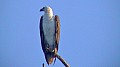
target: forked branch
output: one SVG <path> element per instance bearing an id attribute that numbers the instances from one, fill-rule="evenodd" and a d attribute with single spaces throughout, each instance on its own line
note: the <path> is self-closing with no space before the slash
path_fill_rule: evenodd
<path id="1" fill-rule="evenodd" d="M 60 55 L 56 54 L 54 55 L 63 63 L 65 67 L 71 67 L 69 65 Z"/>
<path id="2" fill-rule="evenodd" d="M 70 67 L 68 63 L 59 55 L 56 53 L 55 52 L 55 56 L 63 63 L 65 67 Z M 52 54 L 54 52 L 48 49 L 48 52 L 49 50 Z M 44 62 L 42 66 L 45 67 Z"/>

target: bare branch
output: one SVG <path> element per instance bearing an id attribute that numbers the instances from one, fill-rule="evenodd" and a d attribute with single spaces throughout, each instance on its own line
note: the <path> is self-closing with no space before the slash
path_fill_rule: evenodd
<path id="1" fill-rule="evenodd" d="M 46 49 L 52 53 L 54 53 L 55 56 L 63 63 L 65 67 L 70 67 L 68 63 L 59 55 L 56 53 L 55 53 L 49 49 Z M 45 67 L 44 62 L 42 66 Z"/>
<path id="2" fill-rule="evenodd" d="M 42 67 L 45 67 L 45 64 L 43 62 Z"/>
<path id="3" fill-rule="evenodd" d="M 70 67 L 68 63 L 67 65 L 67 63 L 60 55 L 56 54 L 54 55 L 63 63 L 65 67 Z"/>

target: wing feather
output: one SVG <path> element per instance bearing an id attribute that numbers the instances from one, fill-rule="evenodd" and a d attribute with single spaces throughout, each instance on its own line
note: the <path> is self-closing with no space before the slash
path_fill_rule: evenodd
<path id="1" fill-rule="evenodd" d="M 55 15 L 56 28 L 56 42 L 57 52 L 58 50 L 58 46 L 60 38 L 60 21 L 58 15 Z"/>
<path id="2" fill-rule="evenodd" d="M 45 42 L 44 37 L 43 26 L 42 27 L 43 21 L 43 16 L 41 16 L 40 21 L 40 28 L 39 26 L 40 30 L 40 34 L 41 40 L 41 44 L 43 52 L 45 52 L 45 49 L 44 40 Z"/>

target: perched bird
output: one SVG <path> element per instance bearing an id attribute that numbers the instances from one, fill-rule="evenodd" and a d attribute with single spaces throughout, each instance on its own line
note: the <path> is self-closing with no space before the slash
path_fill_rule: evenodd
<path id="1" fill-rule="evenodd" d="M 44 52 L 45 58 L 48 65 L 52 63 L 54 59 L 56 59 L 55 53 L 59 52 L 58 51 L 58 47 L 60 36 L 60 21 L 58 16 L 56 14 L 54 17 L 52 9 L 48 6 L 46 6 L 41 9 L 40 10 L 40 11 L 44 11 L 44 15 L 41 16 L 40 21 L 40 28 L 39 26 L 40 30 L 41 44 L 43 52 Z"/>

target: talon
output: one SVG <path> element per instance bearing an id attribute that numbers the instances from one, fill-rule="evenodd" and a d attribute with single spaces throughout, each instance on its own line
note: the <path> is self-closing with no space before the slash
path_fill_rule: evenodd
<path id="1" fill-rule="evenodd" d="M 56 50 L 51 50 L 50 48 L 46 48 L 46 50 L 52 53 L 56 52 L 54 51 Z"/>
<path id="2" fill-rule="evenodd" d="M 46 49 L 49 50 L 49 48 Z"/>
<path id="3" fill-rule="evenodd" d="M 54 52 L 54 50 L 51 51 Z"/>

